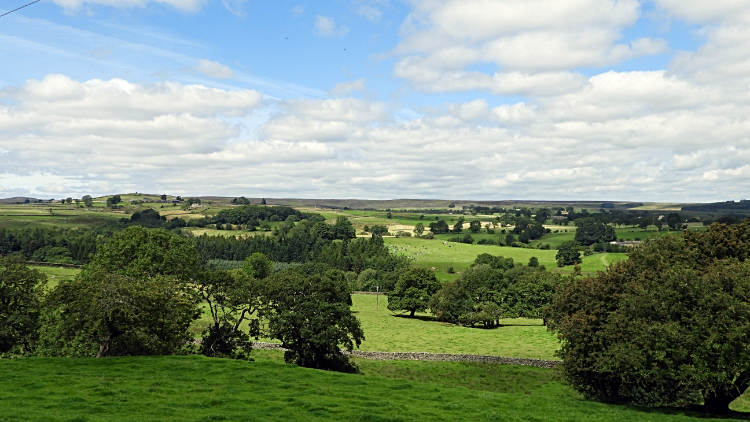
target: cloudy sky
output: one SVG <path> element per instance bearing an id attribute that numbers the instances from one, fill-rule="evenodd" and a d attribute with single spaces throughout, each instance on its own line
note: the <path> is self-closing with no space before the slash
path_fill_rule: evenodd
<path id="1" fill-rule="evenodd" d="M 0 18 L 0 197 L 21 196 L 52 198 L 138 191 L 190 195 L 387 199 L 396 198 L 610 200 L 695 202 L 749 198 L 750 180 L 750 0 L 346 0 L 324 1 L 190 0 L 45 0 Z M 3 0 L 0 14 L 25 4 L 30 0 Z"/>

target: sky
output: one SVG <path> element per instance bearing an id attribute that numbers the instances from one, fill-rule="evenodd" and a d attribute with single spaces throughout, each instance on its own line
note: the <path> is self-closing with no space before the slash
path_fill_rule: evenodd
<path id="1" fill-rule="evenodd" d="M 46 199 L 131 192 L 283 198 L 409 198 L 703 202 L 746 199 L 750 184 L 750 0 L 340 0 L 318 1 L 196 0 L 44 0 L 0 18 L 0 197 L 28 196 Z M 0 14 L 22 6 L 30 0 L 0 0 Z"/>

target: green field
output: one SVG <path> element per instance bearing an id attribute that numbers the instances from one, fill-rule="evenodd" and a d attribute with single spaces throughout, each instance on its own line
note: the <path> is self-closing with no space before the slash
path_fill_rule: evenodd
<path id="1" fill-rule="evenodd" d="M 428 313 L 417 314 L 416 318 L 410 318 L 399 316 L 387 310 L 387 296 L 380 296 L 378 310 L 376 310 L 376 295 L 352 295 L 353 305 L 352 309 L 362 325 L 365 335 L 365 340 L 361 345 L 362 350 L 395 352 L 400 351 L 465 354 L 479 354 L 512 357 L 521 357 L 556 360 L 553 354 L 558 347 L 558 342 L 555 336 L 547 331 L 541 320 L 519 319 L 504 320 L 500 322 L 508 325 L 493 329 L 469 328 L 435 321 Z"/>
<path id="2" fill-rule="evenodd" d="M 406 362 L 359 362 L 365 375 L 351 375 L 307 369 L 279 363 L 280 352 L 254 352 L 257 361 L 250 362 L 192 356 L 144 357 L 94 359 L 34 358 L 0 361 L 0 393 L 1 421 L 364 421 L 497 421 L 683 421 L 694 420 L 697 416 L 681 410 L 644 409 L 628 406 L 607 405 L 583 400 L 556 379 L 555 371 L 536 368 L 460 363 Z M 747 410 L 745 401 L 734 404 L 737 410 Z"/>
<path id="3" fill-rule="evenodd" d="M 47 276 L 48 280 L 47 287 L 51 289 L 55 287 L 61 281 L 66 280 L 70 280 L 74 279 L 81 270 L 73 268 L 52 267 L 46 266 L 33 266 L 29 266 L 35 269 Z"/>

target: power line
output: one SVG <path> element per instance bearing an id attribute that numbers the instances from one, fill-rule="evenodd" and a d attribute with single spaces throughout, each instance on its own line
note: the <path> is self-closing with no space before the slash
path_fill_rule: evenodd
<path id="1" fill-rule="evenodd" d="M 2 17 L 16 11 L 26 7 L 30 5 L 38 2 L 42 0 L 35 0 L 23 6 L 19 7 L 15 9 L 0 15 L 0 17 Z"/>

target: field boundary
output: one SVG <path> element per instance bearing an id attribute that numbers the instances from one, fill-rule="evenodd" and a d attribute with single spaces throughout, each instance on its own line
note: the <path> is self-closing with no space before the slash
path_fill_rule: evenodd
<path id="1" fill-rule="evenodd" d="M 425 352 L 383 352 L 354 350 L 350 351 L 346 350 L 342 350 L 345 354 L 357 357 L 374 360 L 401 360 L 424 361 L 457 362 L 475 362 L 538 367 L 540 368 L 551 369 L 558 365 L 561 361 L 555 361 L 538 359 L 505 357 L 486 355 L 458 354 L 429 353 Z M 253 347 L 257 349 L 266 350 L 277 350 L 286 351 L 279 343 L 253 342 Z"/>
<path id="2" fill-rule="evenodd" d="M 42 262 L 26 261 L 26 265 L 38 266 L 55 267 L 60 267 L 69 268 L 80 269 L 84 267 L 80 265 L 79 265 L 60 263 Z"/>

